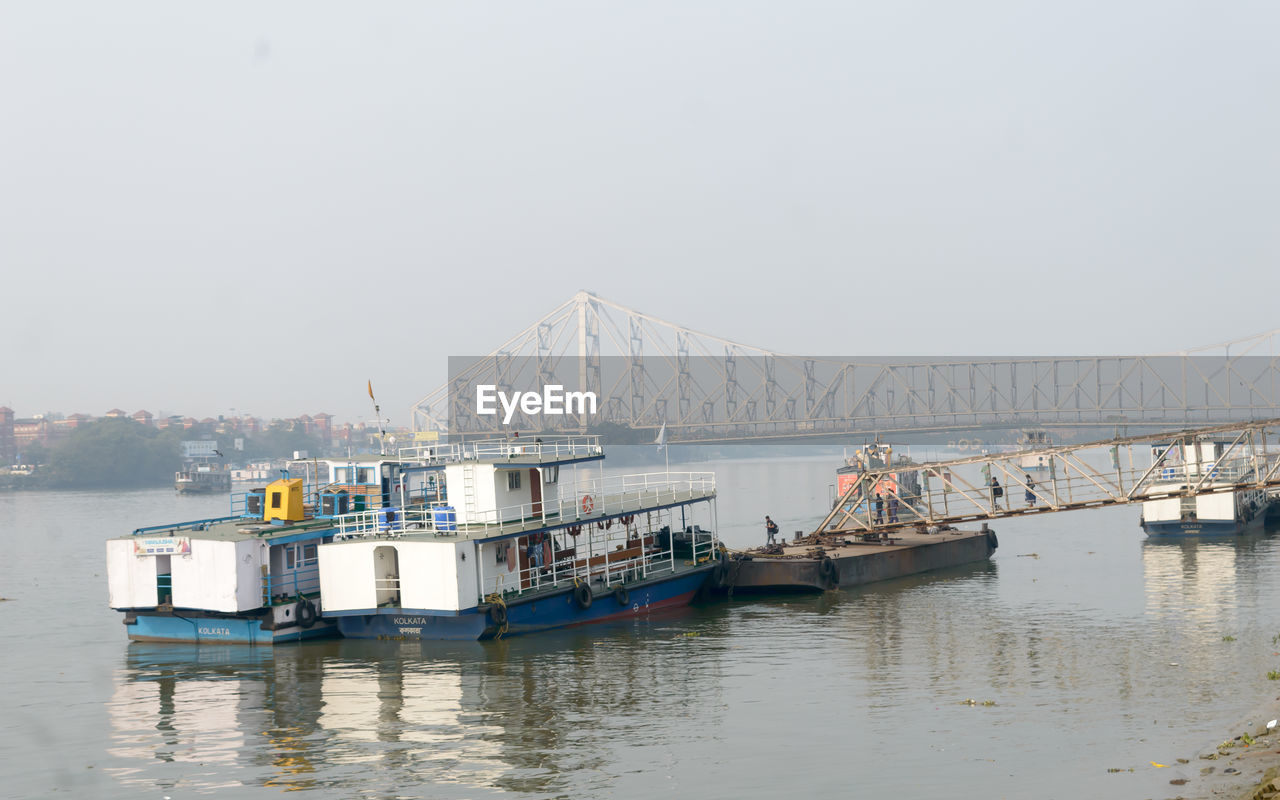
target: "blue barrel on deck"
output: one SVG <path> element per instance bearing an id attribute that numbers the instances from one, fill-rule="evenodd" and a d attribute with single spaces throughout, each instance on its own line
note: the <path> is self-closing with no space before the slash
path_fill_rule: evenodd
<path id="1" fill-rule="evenodd" d="M 400 517 L 400 509 L 397 507 L 385 507 L 377 510 L 377 524 L 379 530 L 386 531 L 396 526 L 396 524 Z"/>
<path id="2" fill-rule="evenodd" d="M 456 516 L 456 509 L 452 506 L 439 506 L 432 510 L 434 528 L 439 531 L 457 531 Z"/>

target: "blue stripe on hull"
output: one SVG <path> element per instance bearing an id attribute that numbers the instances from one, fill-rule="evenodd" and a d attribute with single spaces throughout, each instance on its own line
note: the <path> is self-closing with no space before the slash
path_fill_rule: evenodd
<path id="1" fill-rule="evenodd" d="M 709 567 L 663 580 L 641 583 L 629 588 L 630 599 L 627 606 L 620 606 L 611 593 L 597 595 L 586 610 L 578 607 L 570 590 L 515 602 L 507 607 L 507 626 L 501 635 L 508 636 L 645 614 L 652 610 L 688 604 L 706 579 Z M 459 612 L 395 609 L 378 609 L 376 614 L 338 616 L 338 626 L 344 638 L 391 639 L 472 640 L 496 636 L 499 631 L 486 615 L 473 608 Z"/>
<path id="2" fill-rule="evenodd" d="M 1142 526 L 1149 537 L 1194 536 L 1226 536 L 1235 535 L 1244 531 L 1244 527 L 1234 521 L 1220 520 L 1212 521 L 1180 522 L 1147 522 Z"/>
<path id="3" fill-rule="evenodd" d="M 263 629 L 259 618 L 237 618 L 139 613 L 134 624 L 126 624 L 130 641 L 153 642 L 207 643 L 232 644 L 264 644 L 336 636 L 337 628 L 329 621 L 319 620 L 309 629 L 295 626 L 274 631 Z"/>

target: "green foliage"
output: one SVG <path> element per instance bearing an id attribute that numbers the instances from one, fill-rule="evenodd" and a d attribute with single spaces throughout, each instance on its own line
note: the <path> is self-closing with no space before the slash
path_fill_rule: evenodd
<path id="1" fill-rule="evenodd" d="M 39 484 L 51 488 L 129 488 L 170 484 L 180 464 L 179 442 L 181 435 L 178 431 L 161 432 L 130 419 L 110 418 L 99 420 L 77 429 L 67 438 L 49 450 L 44 468 L 39 473 Z"/>
<path id="2" fill-rule="evenodd" d="M 1280 680 L 1280 671 L 1272 670 L 1267 673 L 1267 678 L 1270 680 Z"/>

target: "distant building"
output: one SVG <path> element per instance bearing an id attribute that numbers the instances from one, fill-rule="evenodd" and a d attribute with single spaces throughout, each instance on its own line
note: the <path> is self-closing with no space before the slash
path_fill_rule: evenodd
<path id="1" fill-rule="evenodd" d="M 119 408 L 115 408 L 106 412 L 105 417 L 108 418 L 124 418 L 128 417 L 127 412 Z"/>
<path id="2" fill-rule="evenodd" d="M 14 411 L 7 407 L 0 407 L 0 467 L 8 467 L 16 463 L 17 452 L 14 431 Z"/>
<path id="3" fill-rule="evenodd" d="M 153 415 L 145 410 L 141 410 L 132 415 L 132 419 L 137 422 L 144 425 L 151 426 L 153 422 Z"/>
<path id="4" fill-rule="evenodd" d="M 18 455 L 21 456 L 26 450 L 28 446 L 34 443 L 45 447 L 51 442 L 52 423 L 43 417 L 35 417 L 33 418 L 15 419 L 13 423 L 13 434 Z"/>

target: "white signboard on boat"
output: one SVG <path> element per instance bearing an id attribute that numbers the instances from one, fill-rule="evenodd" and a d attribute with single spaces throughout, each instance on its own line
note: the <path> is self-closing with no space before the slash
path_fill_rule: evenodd
<path id="1" fill-rule="evenodd" d="M 189 537 L 157 536 L 155 537 L 143 537 L 134 540 L 134 554 L 138 556 L 175 554 L 184 555 L 191 553 L 191 545 Z"/>

